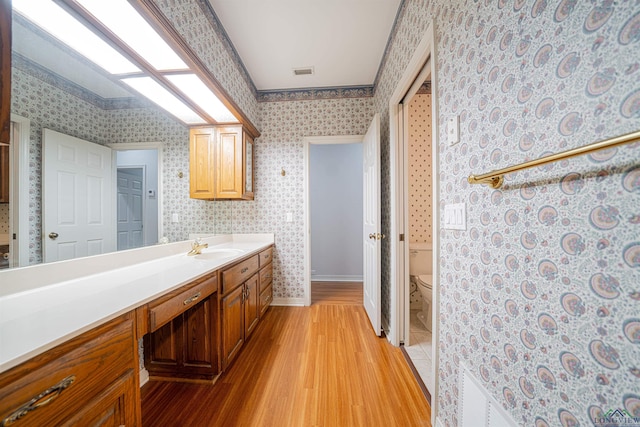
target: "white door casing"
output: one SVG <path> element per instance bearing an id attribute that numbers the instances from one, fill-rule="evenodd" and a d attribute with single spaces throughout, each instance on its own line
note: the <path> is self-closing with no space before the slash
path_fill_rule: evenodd
<path id="1" fill-rule="evenodd" d="M 380 195 L 380 118 L 376 113 L 363 140 L 363 254 L 363 282 L 364 306 L 375 333 L 380 336 L 382 330 L 381 325 L 381 244 L 380 240 L 384 237 L 381 232 Z"/>
<path id="2" fill-rule="evenodd" d="M 144 168 L 127 168 L 117 168 L 117 250 L 124 250 L 145 246 L 143 230 L 144 218 L 144 200 L 145 190 L 144 177 L 145 173 Z"/>
<path id="3" fill-rule="evenodd" d="M 44 262 L 51 262 L 114 251 L 116 247 L 115 242 L 113 195 L 113 174 L 112 149 L 44 128 L 43 133 L 43 241 Z"/>

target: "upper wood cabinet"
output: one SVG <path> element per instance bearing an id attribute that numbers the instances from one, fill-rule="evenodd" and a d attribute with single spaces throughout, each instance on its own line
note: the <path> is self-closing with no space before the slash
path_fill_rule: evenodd
<path id="1" fill-rule="evenodd" d="M 8 0 L 0 0 L 0 144 L 10 144 L 10 119 L 11 97 L 11 45 L 12 19 L 11 2 Z"/>
<path id="2" fill-rule="evenodd" d="M 253 200 L 254 174 L 254 154 L 253 139 L 242 126 L 220 126 L 201 128 L 192 128 L 190 132 L 190 198 L 214 200 L 231 200 L 236 199 Z"/>

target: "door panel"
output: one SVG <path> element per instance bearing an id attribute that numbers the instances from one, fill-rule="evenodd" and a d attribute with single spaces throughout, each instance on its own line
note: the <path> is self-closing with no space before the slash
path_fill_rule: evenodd
<path id="1" fill-rule="evenodd" d="M 364 196 L 363 207 L 363 257 L 364 263 L 363 270 L 364 306 L 375 333 L 379 336 L 381 332 L 381 245 L 380 241 L 383 237 L 381 232 L 380 209 L 380 125 L 379 117 L 376 113 L 363 140 L 363 167 L 364 175 L 363 179 L 364 187 L 363 192 Z"/>
<path id="2" fill-rule="evenodd" d="M 118 168 L 117 173 L 118 196 L 117 201 L 117 249 L 122 250 L 140 247 L 144 245 L 143 225 L 144 199 L 144 168 Z"/>
<path id="3" fill-rule="evenodd" d="M 43 133 L 43 236 L 44 261 L 49 262 L 114 251 L 115 243 L 112 179 L 112 149 L 44 128 Z"/>

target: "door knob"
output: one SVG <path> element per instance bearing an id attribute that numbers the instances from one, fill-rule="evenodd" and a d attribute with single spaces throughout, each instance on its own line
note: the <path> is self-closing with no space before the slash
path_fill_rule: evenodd
<path id="1" fill-rule="evenodd" d="M 50 232 L 52 233 L 48 233 L 50 234 L 48 235 L 50 239 L 54 240 L 59 236 L 58 233 L 54 232 Z"/>

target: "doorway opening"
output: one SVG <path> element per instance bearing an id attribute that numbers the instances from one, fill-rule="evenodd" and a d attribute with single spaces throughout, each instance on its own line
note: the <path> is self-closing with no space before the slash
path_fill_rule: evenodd
<path id="1" fill-rule="evenodd" d="M 395 89 L 389 101 L 390 121 L 391 213 L 391 232 L 394 237 L 391 241 L 391 301 L 390 308 L 391 326 L 390 341 L 396 345 L 411 345 L 411 303 L 412 289 L 410 277 L 410 261 L 411 257 L 410 240 L 411 231 L 409 186 L 410 176 L 410 130 L 409 122 L 411 113 L 410 102 L 421 89 L 426 81 L 430 81 L 431 143 L 431 206 L 426 206 L 421 210 L 423 215 L 427 215 L 430 209 L 432 230 L 431 237 L 431 342 L 438 343 L 439 321 L 439 216 L 438 193 L 439 195 L 437 89 L 435 36 L 432 22 L 425 32 Z M 431 362 L 428 389 L 434 402 L 438 401 L 438 378 L 436 374 L 439 368 L 438 345 L 427 347 L 431 354 Z M 435 425 L 438 413 L 438 405 L 432 405 L 432 424 Z M 415 291 L 413 300 L 418 301 Z"/>
<path id="2" fill-rule="evenodd" d="M 162 143 L 119 143 L 108 145 L 114 152 L 114 161 L 117 169 L 116 178 L 117 198 L 116 207 L 117 251 L 157 244 L 163 234 L 162 219 L 162 189 L 161 185 L 162 169 Z"/>
<path id="3" fill-rule="evenodd" d="M 311 304 L 321 304 L 342 303 L 362 305 L 363 299 L 362 287 L 363 269 L 362 233 L 363 227 L 363 191 L 362 144 L 358 142 L 340 143 L 333 141 L 309 143 L 308 170 L 308 187 L 309 211 Z"/>

